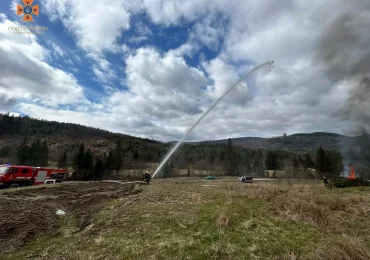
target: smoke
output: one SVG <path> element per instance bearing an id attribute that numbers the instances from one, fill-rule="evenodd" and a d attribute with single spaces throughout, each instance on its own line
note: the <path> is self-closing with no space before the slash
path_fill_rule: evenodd
<path id="1" fill-rule="evenodd" d="M 341 110 L 341 114 L 342 118 L 346 120 L 350 120 L 358 125 L 360 125 L 368 127 L 370 123 L 370 77 L 365 77 L 361 79 L 361 80 L 351 91 L 350 96 L 345 105 Z"/>
<path id="2" fill-rule="evenodd" d="M 343 120 L 350 120 L 353 124 L 370 127 L 370 35 L 369 31 L 370 25 L 370 4 L 359 2 L 357 8 L 337 16 L 325 25 L 318 43 L 318 55 L 323 64 L 329 80 L 334 84 L 341 82 L 345 82 L 350 88 L 349 97 L 346 103 L 337 113 Z"/>
<path id="3" fill-rule="evenodd" d="M 363 9 L 360 8 L 351 12 L 343 13 L 337 16 L 324 27 L 319 42 L 318 54 L 324 65 L 328 78 L 335 84 L 343 81 L 347 84 L 351 86 L 349 97 L 345 105 L 340 110 L 338 114 L 345 120 L 350 120 L 357 124 L 369 127 L 370 121 L 370 35 L 369 31 L 370 25 L 370 7 L 367 3 Z"/>
<path id="4" fill-rule="evenodd" d="M 364 131 L 357 137 L 350 138 L 341 140 L 342 154 L 344 157 L 344 166 L 347 170 L 349 165 L 355 165 L 355 171 L 364 177 L 370 175 L 370 154 L 366 152 L 370 143 L 370 138 L 365 129 L 370 129 L 370 28 L 370 1 L 353 1 L 353 6 L 325 24 L 318 42 L 318 56 L 324 67 L 328 79 L 335 85 L 340 83 L 346 85 L 349 90 L 349 95 L 345 104 L 339 108 L 335 115 L 348 122 L 355 130 L 360 127 L 364 127 Z"/>
<path id="5" fill-rule="evenodd" d="M 349 176 L 349 167 L 350 165 L 354 166 L 355 170 L 357 176 L 364 178 L 370 178 L 370 135 L 363 129 L 361 134 L 357 136 L 353 137 L 345 138 L 341 140 L 342 154 L 344 158 L 345 176 Z"/>

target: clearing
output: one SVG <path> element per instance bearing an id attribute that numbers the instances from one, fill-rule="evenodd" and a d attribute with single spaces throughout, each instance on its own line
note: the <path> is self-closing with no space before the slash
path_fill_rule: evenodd
<path id="1" fill-rule="evenodd" d="M 0 191 L 0 243 L 1 259 L 201 259 L 370 259 L 370 187 L 364 187 L 329 190 L 320 182 L 259 181 L 252 184 L 240 183 L 235 179 L 225 179 L 213 181 L 201 181 L 184 177 L 183 179 L 154 180 L 151 184 L 139 187 L 134 184 L 104 183 L 82 183 L 66 184 L 37 188 Z M 66 216 L 58 216 L 54 213 L 59 209 L 66 210 Z"/>

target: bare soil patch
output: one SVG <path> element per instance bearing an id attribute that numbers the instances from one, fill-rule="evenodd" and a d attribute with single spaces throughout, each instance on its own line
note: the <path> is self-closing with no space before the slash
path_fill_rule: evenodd
<path id="1" fill-rule="evenodd" d="M 106 204 L 110 200 L 138 192 L 140 189 L 135 188 L 135 184 L 106 183 L 106 182 L 83 182 L 81 183 L 67 183 L 60 185 L 37 188 L 35 189 L 24 189 L 4 191 L 0 192 L 0 252 L 9 253 L 24 245 L 28 242 L 41 235 L 52 236 L 57 234 L 61 223 L 60 216 L 55 215 L 57 210 L 62 210 L 66 212 L 66 216 L 73 216 L 76 220 L 77 232 L 81 231 L 90 225 L 93 214 L 102 209 Z"/>

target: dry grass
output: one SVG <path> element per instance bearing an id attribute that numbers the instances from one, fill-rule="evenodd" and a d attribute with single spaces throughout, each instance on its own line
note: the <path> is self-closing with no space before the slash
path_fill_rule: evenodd
<path id="1" fill-rule="evenodd" d="M 217 220 L 217 226 L 220 228 L 224 228 L 228 227 L 230 222 L 230 218 L 227 216 L 225 212 L 222 212 L 219 216 Z"/>
<path id="2" fill-rule="evenodd" d="M 277 257 L 275 257 L 275 260 L 297 260 L 301 259 L 299 258 L 297 253 L 293 252 L 288 252 L 290 253 L 287 253 L 281 256 Z"/>
<path id="3" fill-rule="evenodd" d="M 22 259 L 29 255 L 45 255 L 45 259 L 53 259 L 61 255 L 68 259 L 270 259 L 279 260 L 370 259 L 370 218 L 370 189 L 353 188 L 338 190 L 327 190 L 319 183 L 265 183 L 243 184 L 233 181 L 216 181 L 209 183 L 169 180 L 153 182 L 150 186 L 144 186 L 142 193 L 114 200 L 106 206 L 105 210 L 97 212 L 91 227 L 83 232 L 72 234 L 66 242 L 63 235 L 53 238 L 40 239 L 15 254 L 6 256 L 10 259 Z M 54 244 L 60 245 L 53 251 L 43 253 L 44 249 Z"/>
<path id="4" fill-rule="evenodd" d="M 332 242 L 324 248 L 321 248 L 316 251 L 312 259 L 323 260 L 370 260 L 370 253 L 369 248 L 361 239 L 344 235 L 336 240 Z"/>
<path id="5" fill-rule="evenodd" d="M 255 184 L 247 186 L 236 183 L 225 183 L 221 185 L 224 189 L 231 191 L 230 196 L 244 196 L 250 199 L 263 199 L 268 202 L 269 210 L 281 219 L 287 219 L 295 221 L 302 221 L 340 233 L 346 229 L 350 229 L 356 222 L 365 217 L 370 213 L 370 199 L 367 192 L 362 192 L 344 193 L 340 190 L 328 190 L 319 184 L 277 184 L 273 183 Z M 352 189 L 345 189 L 348 191 Z"/>

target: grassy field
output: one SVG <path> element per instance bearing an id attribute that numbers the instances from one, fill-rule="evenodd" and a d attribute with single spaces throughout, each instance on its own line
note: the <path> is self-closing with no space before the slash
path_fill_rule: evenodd
<path id="1" fill-rule="evenodd" d="M 149 186 L 142 186 L 142 193 L 112 199 L 101 211 L 95 213 L 90 225 L 81 231 L 76 228 L 75 216 L 68 214 L 60 219 L 61 227 L 57 235 L 52 237 L 38 237 L 21 249 L 2 257 L 6 259 L 169 259 L 328 259 L 336 260 L 346 259 L 370 259 L 370 187 L 328 190 L 324 188 L 322 183 L 306 182 L 262 182 L 251 184 L 244 184 L 232 181 L 187 182 L 173 180 L 169 181 L 153 181 Z"/>

